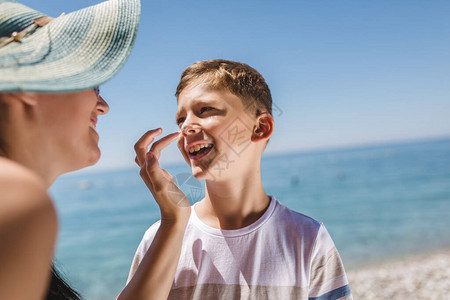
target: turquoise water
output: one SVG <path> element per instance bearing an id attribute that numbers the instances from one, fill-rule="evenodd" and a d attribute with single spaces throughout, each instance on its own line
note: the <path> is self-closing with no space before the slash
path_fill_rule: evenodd
<path id="1" fill-rule="evenodd" d="M 274 195 L 285 205 L 323 222 L 332 236 L 340 252 L 347 269 L 379 261 L 450 246 L 450 139 L 437 141 L 313 153 L 298 153 L 264 157 L 262 164 L 263 183 L 268 194 Z M 140 178 L 136 169 L 105 173 L 68 175 L 58 179 L 51 191 L 60 214 L 61 228 L 56 257 L 62 271 L 73 285 L 88 299 L 114 299 L 124 286 L 133 255 L 145 230 L 159 218 L 159 210 Z M 192 202 L 200 200 L 203 192 L 201 183 L 191 178 L 187 166 L 171 166 L 166 167 L 175 177 Z"/>

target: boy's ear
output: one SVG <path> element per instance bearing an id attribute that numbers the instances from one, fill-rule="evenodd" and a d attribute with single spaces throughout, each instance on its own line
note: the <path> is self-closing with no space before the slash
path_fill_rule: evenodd
<path id="1" fill-rule="evenodd" d="M 261 113 L 261 114 L 257 116 L 256 123 L 253 130 L 252 136 L 251 140 L 255 142 L 261 140 L 268 140 L 271 136 L 273 132 L 274 120 L 272 116 L 268 113 Z"/>

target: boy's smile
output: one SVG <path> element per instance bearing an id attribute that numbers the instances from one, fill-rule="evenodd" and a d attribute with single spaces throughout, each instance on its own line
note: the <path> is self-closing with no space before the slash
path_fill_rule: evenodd
<path id="1" fill-rule="evenodd" d="M 240 131 L 241 135 L 239 141 L 240 143 L 244 140 L 250 141 L 252 132 L 253 122 L 239 97 L 236 96 L 226 90 L 220 90 L 214 89 L 206 84 L 192 84 L 184 89 L 180 94 L 178 98 L 178 110 L 176 116 L 176 120 L 182 134 L 179 136 L 178 146 L 186 161 L 191 167 L 194 176 L 199 179 L 207 179 L 206 175 L 217 168 L 218 161 L 223 160 L 224 158 L 236 161 L 237 157 L 233 150 L 233 144 L 226 141 L 223 137 L 223 132 L 237 119 L 241 120 L 246 125 L 244 129 Z M 220 175 L 213 171 L 213 177 Z"/>
<path id="2" fill-rule="evenodd" d="M 199 159 L 202 157 L 206 155 L 210 152 L 214 145 L 205 141 L 194 141 L 187 145 L 186 145 L 185 149 L 186 153 L 188 153 L 190 159 L 194 160 Z"/>

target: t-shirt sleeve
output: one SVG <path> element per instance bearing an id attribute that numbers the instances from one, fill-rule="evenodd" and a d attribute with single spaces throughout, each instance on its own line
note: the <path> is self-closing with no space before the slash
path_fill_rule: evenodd
<path id="1" fill-rule="evenodd" d="M 348 282 L 348 281 L 341 258 L 329 234 L 322 223 L 318 232 L 311 258 L 311 267 L 309 287 L 309 300 L 353 300 Z"/>
<path id="2" fill-rule="evenodd" d="M 133 259 L 132 262 L 129 273 L 127 281 L 127 285 L 128 284 L 136 272 L 138 268 L 139 265 L 150 247 L 155 236 L 157 230 L 158 230 L 160 222 L 156 222 L 158 223 L 153 224 L 145 233 L 137 249 Z"/>

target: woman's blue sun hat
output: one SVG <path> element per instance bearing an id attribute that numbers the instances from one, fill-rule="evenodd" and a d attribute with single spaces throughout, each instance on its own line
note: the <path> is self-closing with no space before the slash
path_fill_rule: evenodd
<path id="1" fill-rule="evenodd" d="M 111 0 L 67 14 L 62 15 L 54 19 L 47 16 L 22 4 L 9 0 L 0 0 L 0 92 L 28 91 L 33 92 L 69 92 L 89 89 L 102 84 L 114 76 L 124 64 L 130 53 L 136 37 L 140 16 L 140 0 Z"/>

